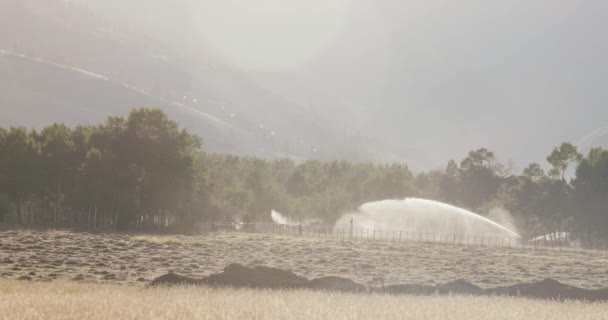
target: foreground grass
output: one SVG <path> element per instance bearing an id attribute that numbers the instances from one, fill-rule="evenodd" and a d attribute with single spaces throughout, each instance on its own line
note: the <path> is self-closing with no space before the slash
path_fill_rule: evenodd
<path id="1" fill-rule="evenodd" d="M 18 320 L 23 319 L 307 319 L 464 319 L 469 320 L 484 319 L 550 319 L 555 320 L 600 319 L 608 315 L 608 305 L 573 302 L 564 303 L 511 298 L 473 297 L 427 297 L 336 294 L 304 291 L 262 291 L 200 288 L 165 288 L 147 289 L 133 286 L 81 284 L 71 282 L 35 283 L 7 280 L 0 280 L 0 319 Z"/>

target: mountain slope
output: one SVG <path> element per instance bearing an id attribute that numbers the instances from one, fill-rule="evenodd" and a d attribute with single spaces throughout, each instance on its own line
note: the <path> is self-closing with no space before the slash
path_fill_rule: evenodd
<path id="1" fill-rule="evenodd" d="M 19 62 L 15 55 L 2 55 L 5 71 L 0 76 L 7 85 L 0 93 L 0 110 L 4 122 L 13 125 L 39 126 L 52 120 L 73 123 L 91 123 L 111 114 L 124 114 L 129 108 L 145 106 L 162 106 L 174 114 L 177 120 L 192 131 L 204 135 L 210 151 L 225 152 L 270 157 L 279 155 L 310 156 L 310 150 L 331 133 L 318 124 L 316 119 L 305 112 L 293 112 L 302 109 L 293 103 L 260 87 L 245 75 L 227 66 L 202 47 L 191 48 L 173 47 L 166 42 L 150 38 L 145 32 L 132 31 L 130 27 L 106 20 L 89 11 L 87 7 L 51 0 L 42 3 L 32 0 L 9 0 L 0 4 L 0 49 L 25 55 Z"/>
<path id="2" fill-rule="evenodd" d="M 245 138 L 231 133 L 218 135 L 218 141 L 237 141 L 241 143 L 218 143 L 223 151 L 265 156 L 289 155 L 329 159 L 344 158 L 353 160 L 406 161 L 415 168 L 425 169 L 443 167 L 449 158 L 462 158 L 470 149 L 486 147 L 496 152 L 501 161 L 514 160 L 520 169 L 532 161 L 542 161 L 554 146 L 564 141 L 574 142 L 596 128 L 605 127 L 608 121 L 608 92 L 602 87 L 608 78 L 608 65 L 602 60 L 608 53 L 608 37 L 605 33 L 608 3 L 597 0 L 556 4 L 548 0 L 533 3 L 466 0 L 457 3 L 443 0 L 416 1 L 374 0 L 350 0 L 346 7 L 348 20 L 341 35 L 304 65 L 290 70 L 240 70 L 230 65 L 219 52 L 205 41 L 205 35 L 229 30 L 202 30 L 195 8 L 213 8 L 214 0 L 71 0 L 66 7 L 61 0 L 6 0 L 10 10 L 0 10 L 0 47 L 105 75 L 114 82 L 127 85 L 178 108 L 192 112 L 207 121 L 219 120 L 245 133 Z M 235 12 L 223 12 L 235 19 L 257 3 L 233 0 Z M 273 5 L 291 6 L 288 2 L 272 1 Z M 209 124 L 192 122 L 188 126 L 195 128 Z M 244 39 L 253 46 L 256 39 Z M 313 7 L 314 2 L 301 3 Z"/>
<path id="3" fill-rule="evenodd" d="M 236 138 L 247 139 L 247 134 L 220 120 L 196 111 L 189 107 L 181 107 L 176 104 L 153 97 L 137 90 L 112 81 L 105 76 L 40 60 L 36 60 L 4 51 L 0 51 L 0 85 L 3 89 L 0 95 L 0 126 L 23 126 L 39 128 L 55 122 L 74 126 L 82 124 L 96 124 L 104 121 L 109 116 L 126 116 L 131 109 L 137 107 L 157 107 L 161 108 L 194 132 L 205 137 L 208 147 L 222 149 L 231 144 L 237 144 Z M 227 139 L 232 135 L 235 139 Z"/>
<path id="4" fill-rule="evenodd" d="M 608 54 L 608 35 L 601 31 L 608 27 L 608 4 L 604 1 L 570 2 L 538 1 L 534 3 L 472 0 L 458 1 L 433 0 L 427 1 L 357 0 L 351 2 L 349 23 L 342 37 L 308 63 L 303 71 L 271 78 L 261 75 L 268 87 L 287 92 L 314 92 L 325 90 L 330 99 L 340 102 L 335 113 L 341 115 L 353 109 L 355 127 L 371 141 L 380 140 L 386 145 L 385 154 L 396 153 L 426 168 L 444 166 L 448 158 L 460 158 L 473 148 L 486 147 L 497 152 L 501 160 L 513 159 L 521 169 L 530 161 L 542 161 L 554 146 L 564 141 L 574 142 L 594 128 L 606 126 L 608 122 L 608 92 L 602 87 L 608 78 L 608 66 L 602 58 Z M 291 81 L 292 87 L 285 88 L 284 79 L 290 77 L 315 81 Z M 314 90 L 307 90 L 312 83 Z"/>

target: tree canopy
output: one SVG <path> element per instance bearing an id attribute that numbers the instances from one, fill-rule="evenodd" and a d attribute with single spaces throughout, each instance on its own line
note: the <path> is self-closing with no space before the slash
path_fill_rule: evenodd
<path id="1" fill-rule="evenodd" d="M 369 201 L 410 197 L 421 197 L 443 201 L 484 214 L 497 206 L 510 210 L 527 236 L 559 232 L 569 232 L 583 239 L 608 238 L 608 150 L 594 148 L 584 157 L 574 145 L 567 143 L 555 148 L 547 158 L 551 170 L 547 174 L 540 163 L 532 163 L 519 175 L 513 174 L 497 161 L 493 152 L 483 148 L 471 151 L 462 161 L 450 160 L 444 170 L 414 173 L 404 164 L 355 163 L 344 161 L 324 162 L 283 159 L 269 160 L 203 152 L 202 139 L 187 132 L 159 109 L 135 109 L 126 118 L 112 117 L 101 125 L 70 128 L 60 124 L 53 124 L 39 131 L 20 128 L 0 129 L 0 219 L 22 224 L 94 228 L 186 230 L 195 221 L 264 221 L 270 219 L 270 211 L 274 209 L 294 218 L 314 219 L 331 225 L 344 214 Z M 566 173 L 574 165 L 574 177 L 567 182 Z"/>

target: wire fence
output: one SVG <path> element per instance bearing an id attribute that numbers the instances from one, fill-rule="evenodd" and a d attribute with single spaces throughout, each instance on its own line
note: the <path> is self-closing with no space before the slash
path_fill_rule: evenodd
<path id="1" fill-rule="evenodd" d="M 332 227 L 297 225 L 285 225 L 273 223 L 222 223 L 200 222 L 193 225 L 196 233 L 205 234 L 219 232 L 227 232 L 272 234 L 322 238 L 327 239 L 352 240 L 363 239 L 368 240 L 391 241 L 401 242 L 406 241 L 435 242 L 456 244 L 460 245 L 483 246 L 512 247 L 547 247 L 549 243 L 534 242 L 526 241 L 522 238 L 518 238 L 489 235 L 470 235 L 448 234 L 425 232 L 416 232 L 401 230 L 396 230 L 376 229 L 352 227 Z"/>

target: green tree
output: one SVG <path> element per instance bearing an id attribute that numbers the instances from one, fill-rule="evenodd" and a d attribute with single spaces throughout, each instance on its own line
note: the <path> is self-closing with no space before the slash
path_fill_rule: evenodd
<path id="1" fill-rule="evenodd" d="M 413 195 L 413 185 L 412 187 L 413 176 L 408 167 L 403 165 L 394 165 L 390 166 L 382 166 L 374 168 L 375 174 L 363 184 L 363 191 L 367 200 L 401 199 Z"/>
<path id="2" fill-rule="evenodd" d="M 492 199 L 499 191 L 501 184 L 502 177 L 497 174 L 497 167 L 494 153 L 484 148 L 472 151 L 470 151 L 467 157 L 461 163 L 459 184 L 460 196 L 462 203 L 466 206 L 472 209 L 477 209 L 481 207 L 483 203 Z"/>
<path id="3" fill-rule="evenodd" d="M 53 214 L 52 217 L 53 224 L 58 224 L 65 223 L 64 202 L 66 193 L 73 185 L 76 172 L 81 160 L 77 158 L 75 145 L 71 139 L 73 134 L 70 129 L 64 125 L 55 124 L 48 127 L 44 128 L 38 136 L 41 154 L 40 165 L 46 192 L 50 197 Z"/>
<path id="4" fill-rule="evenodd" d="M 571 163 L 579 163 L 582 159 L 582 155 L 578 151 L 576 146 L 570 143 L 563 143 L 558 147 L 554 148 L 551 154 L 547 157 L 547 161 L 551 164 L 553 168 L 550 172 L 550 175 L 555 178 L 559 177 L 561 174 L 561 179 L 565 180 L 565 174 L 568 168 Z"/>
<path id="5" fill-rule="evenodd" d="M 532 163 L 526 167 L 523 171 L 523 176 L 528 179 L 533 180 L 531 181 L 537 182 L 541 181 L 545 176 L 545 173 L 541 166 L 537 163 Z"/>
<path id="6" fill-rule="evenodd" d="M 124 141 L 126 146 L 125 157 L 136 175 L 139 213 L 140 216 L 155 216 L 156 220 L 166 221 L 170 215 L 176 218 L 176 214 L 190 198 L 194 189 L 193 171 L 195 153 L 200 151 L 202 144 L 200 138 L 190 135 L 186 130 L 180 130 L 177 123 L 169 119 L 167 115 L 160 109 L 136 109 L 131 112 L 126 122 Z M 134 215 L 122 215 L 121 225 L 125 225 L 133 221 Z"/>
<path id="7" fill-rule="evenodd" d="M 475 167 L 492 167 L 495 162 L 495 157 L 494 153 L 490 151 L 485 148 L 480 148 L 482 149 L 474 150 L 469 152 L 467 157 L 461 162 L 461 167 L 465 170 Z"/>
<path id="8" fill-rule="evenodd" d="M 460 193 L 459 186 L 462 172 L 454 160 L 450 160 L 446 168 L 445 172 L 442 172 L 441 177 L 439 182 L 439 186 L 440 198 L 449 203 L 456 204 L 460 203 Z"/>
<path id="9" fill-rule="evenodd" d="M 26 205 L 40 190 L 39 178 L 41 173 L 39 170 L 40 156 L 38 145 L 33 137 L 34 134 L 30 135 L 24 128 L 12 128 L 7 131 L 3 131 L 2 145 L 0 145 L 0 177 L 3 177 L 3 193 L 7 195 L 9 200 L 14 204 L 17 210 L 18 220 L 21 223 L 27 223 L 31 216 L 31 212 L 26 211 Z"/>
<path id="10" fill-rule="evenodd" d="M 590 151 L 586 158 L 582 160 L 576 171 L 576 177 L 572 183 L 574 190 L 578 215 L 575 216 L 575 220 L 579 233 L 586 235 L 585 239 L 592 239 L 592 236 L 604 238 L 608 237 L 608 231 L 605 226 L 608 225 L 608 150 L 596 148 Z"/>

